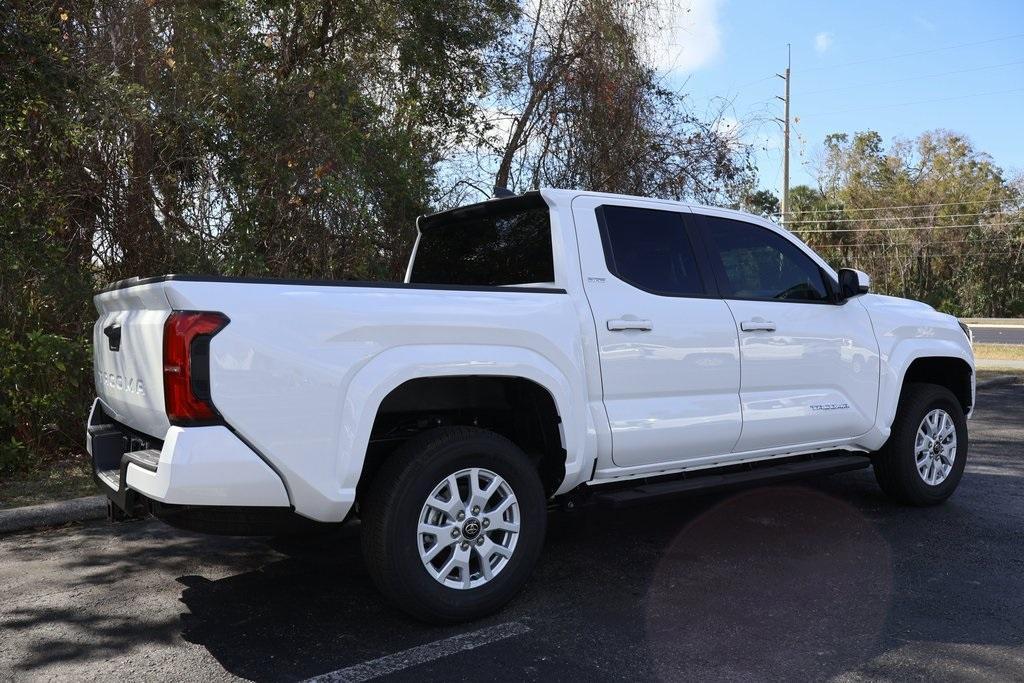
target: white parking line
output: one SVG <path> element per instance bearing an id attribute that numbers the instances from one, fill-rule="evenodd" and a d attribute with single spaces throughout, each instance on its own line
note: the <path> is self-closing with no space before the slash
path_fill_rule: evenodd
<path id="1" fill-rule="evenodd" d="M 1024 329 L 1024 324 L 974 324 L 972 325 L 967 325 L 972 329 Z"/>
<path id="2" fill-rule="evenodd" d="M 471 650 L 484 645 L 527 633 L 531 629 L 521 622 L 509 622 L 450 637 L 422 645 L 308 679 L 305 683 L 332 683 L 366 681 L 446 657 L 457 653 Z"/>

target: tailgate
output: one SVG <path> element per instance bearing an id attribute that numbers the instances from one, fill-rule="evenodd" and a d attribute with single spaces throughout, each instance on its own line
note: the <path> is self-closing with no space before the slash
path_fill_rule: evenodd
<path id="1" fill-rule="evenodd" d="M 93 354 L 96 392 L 110 415 L 120 422 L 139 431 L 162 439 L 170 425 L 164 407 L 162 370 L 163 362 L 163 325 L 170 312 L 170 306 L 162 282 L 125 287 L 103 292 L 93 298 L 99 315 L 93 329 Z"/>

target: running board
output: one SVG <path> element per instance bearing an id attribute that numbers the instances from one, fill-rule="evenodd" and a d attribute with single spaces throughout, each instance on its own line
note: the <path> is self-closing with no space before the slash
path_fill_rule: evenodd
<path id="1" fill-rule="evenodd" d="M 757 464 L 754 468 L 717 473 L 713 470 L 696 471 L 683 478 L 648 482 L 629 488 L 601 491 L 602 487 L 595 487 L 592 501 L 605 507 L 618 508 L 665 499 L 696 492 L 704 493 L 756 484 L 773 483 L 812 476 L 832 474 L 866 468 L 872 463 L 867 455 L 838 454 L 820 456 L 806 460 L 790 460 L 775 464 Z"/>

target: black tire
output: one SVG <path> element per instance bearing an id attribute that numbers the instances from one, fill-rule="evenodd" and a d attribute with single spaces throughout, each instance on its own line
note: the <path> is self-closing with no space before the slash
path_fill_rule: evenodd
<path id="1" fill-rule="evenodd" d="M 546 498 L 536 468 L 517 446 L 502 436 L 482 429 L 467 427 L 448 427 L 424 432 L 400 447 L 384 464 L 375 476 L 361 505 L 363 553 L 370 576 L 380 590 L 396 607 L 421 620 L 432 623 L 455 623 L 479 618 L 498 610 L 520 591 L 532 573 L 543 544 L 547 520 Z M 435 487 L 448 476 L 469 467 L 482 467 L 500 475 L 510 487 L 518 502 L 520 529 L 515 548 L 504 567 L 489 581 L 475 588 L 457 589 L 443 585 L 429 573 L 420 557 L 416 530 L 424 503 Z"/>
<path id="2" fill-rule="evenodd" d="M 918 506 L 934 505 L 945 501 L 956 489 L 962 477 L 968 453 L 968 431 L 962 407 L 952 392 L 942 386 L 920 383 L 911 383 L 904 387 L 890 436 L 884 447 L 873 457 L 873 466 L 877 483 L 887 495 L 901 502 Z M 928 484 L 917 470 L 915 444 L 918 429 L 927 414 L 934 409 L 941 409 L 947 412 L 952 419 L 955 428 L 957 445 L 952 469 L 944 480 L 935 485 Z"/>

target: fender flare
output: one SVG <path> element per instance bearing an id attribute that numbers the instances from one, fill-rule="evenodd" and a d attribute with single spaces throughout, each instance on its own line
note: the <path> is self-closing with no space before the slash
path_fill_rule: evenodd
<path id="1" fill-rule="evenodd" d="M 558 494 L 578 484 L 583 471 L 589 472 L 587 458 L 593 459 L 596 440 L 580 378 L 574 382 L 553 363 L 535 351 L 520 347 L 481 345 L 447 345 L 409 345 L 390 348 L 374 357 L 356 373 L 349 383 L 344 397 L 336 457 L 336 480 L 340 486 L 343 499 L 354 503 L 356 486 L 361 475 L 372 428 L 382 402 L 395 389 L 407 381 L 424 378 L 480 375 L 522 378 L 538 384 L 551 395 L 560 419 L 560 434 L 566 454 L 565 475 Z"/>
<path id="2" fill-rule="evenodd" d="M 906 374 L 913 362 L 923 358 L 952 358 L 964 361 L 972 372 L 972 378 L 975 366 L 973 356 L 960 345 L 952 341 L 943 339 L 915 339 L 899 340 L 886 354 L 881 371 L 877 425 L 887 438 L 896 415 Z M 974 401 L 974 383 L 972 379 L 972 406 Z"/>

